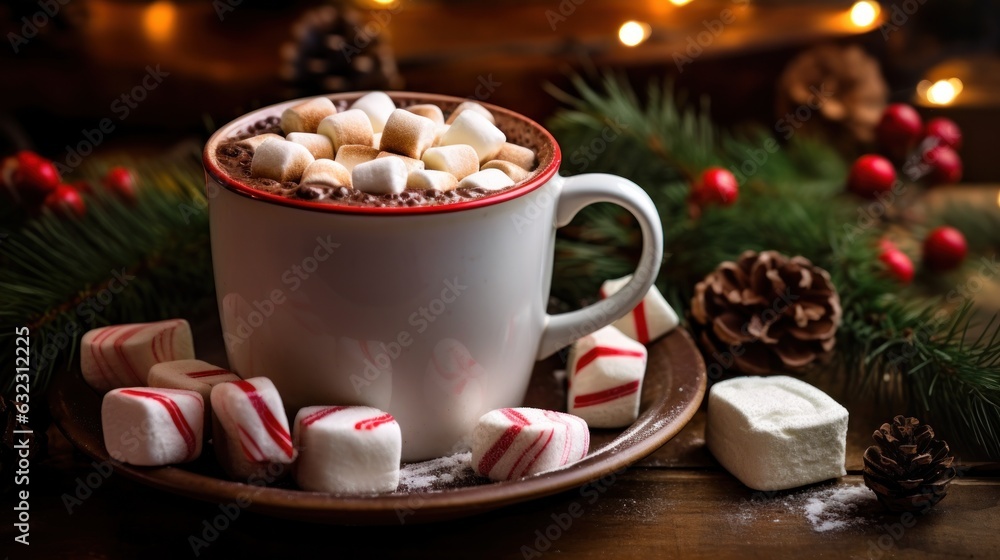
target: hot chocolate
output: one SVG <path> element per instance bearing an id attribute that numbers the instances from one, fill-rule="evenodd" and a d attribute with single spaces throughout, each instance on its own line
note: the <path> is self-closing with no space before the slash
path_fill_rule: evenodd
<path id="1" fill-rule="evenodd" d="M 260 191 L 293 199 L 337 205 L 377 207 L 432 206 L 473 200 L 505 192 L 533 178 L 550 154 L 538 152 L 545 146 L 505 115 L 495 115 L 477 102 L 465 102 L 451 106 L 405 101 L 397 104 L 382 92 L 373 92 L 351 103 L 341 101 L 334 103 L 322 96 L 286 109 L 283 114 L 261 118 L 218 145 L 215 156 L 221 169 L 235 180 Z"/>

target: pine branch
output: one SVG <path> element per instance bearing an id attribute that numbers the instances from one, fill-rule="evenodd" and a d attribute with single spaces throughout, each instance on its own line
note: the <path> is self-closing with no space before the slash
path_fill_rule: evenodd
<path id="1" fill-rule="evenodd" d="M 0 294 L 0 358 L 5 363 L 13 363 L 15 327 L 27 325 L 31 330 L 33 390 L 44 390 L 54 369 L 75 361 L 78 339 L 86 330 L 108 324 L 153 320 L 192 313 L 197 306 L 210 304 L 213 285 L 209 252 L 207 218 L 199 151 L 191 146 L 180 155 L 161 160 L 134 162 L 115 161 L 133 168 L 138 178 L 138 200 L 130 205 L 103 191 L 86 197 L 87 213 L 82 219 L 68 219 L 48 211 L 27 222 L 0 244 Z M 82 177 L 97 185 L 110 162 L 93 162 L 81 171 Z M 3 387 L 9 389 L 13 380 L 13 370 L 3 372 Z"/>
<path id="2" fill-rule="evenodd" d="M 657 284 L 679 313 L 688 309 L 694 285 L 722 261 L 733 259 L 745 250 L 774 249 L 790 255 L 803 255 L 830 272 L 841 296 L 844 313 L 833 369 L 843 372 L 849 389 L 865 389 L 880 395 L 904 394 L 915 413 L 934 418 L 951 429 L 951 435 L 995 457 L 1000 456 L 1000 329 L 995 321 L 982 336 L 970 337 L 973 325 L 970 301 L 953 311 L 918 289 L 903 289 L 886 275 L 878 256 L 877 240 L 885 232 L 879 227 L 860 227 L 858 220 L 859 201 L 842 194 L 847 167 L 831 147 L 798 136 L 776 150 L 768 150 L 770 136 L 751 129 L 740 134 L 717 130 L 707 118 L 706 102 L 699 111 L 679 105 L 669 83 L 651 86 L 645 107 L 623 80 L 608 76 L 599 91 L 578 78 L 573 82 L 578 94 L 554 93 L 571 108 L 559 112 L 549 124 L 567 155 L 564 173 L 601 171 L 622 175 L 643 186 L 656 204 L 664 226 L 666 257 Z M 587 208 L 559 235 L 553 293 L 567 301 L 592 300 L 602 280 L 626 275 L 634 266 L 640 245 L 633 222 L 617 207 L 598 205 Z M 730 208 L 709 207 L 696 221 L 688 215 L 687 201 L 691 178 L 711 164 L 733 169 L 741 183 L 740 200 Z M 998 215 L 979 212 L 975 221 L 966 217 L 967 233 L 1000 245 Z M 606 148 L 596 154 L 597 139 L 605 140 Z"/>

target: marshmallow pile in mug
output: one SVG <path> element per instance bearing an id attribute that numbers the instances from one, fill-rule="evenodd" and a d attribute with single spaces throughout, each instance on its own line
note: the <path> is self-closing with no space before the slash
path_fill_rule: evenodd
<path id="1" fill-rule="evenodd" d="M 399 109 L 385 92 L 372 92 L 361 97 L 340 113 L 329 98 L 319 97 L 285 109 L 281 117 L 281 129 L 286 135 L 264 134 L 241 141 L 244 146 L 254 151 L 251 167 L 252 176 L 283 182 L 351 188 L 370 194 L 398 194 L 406 189 L 448 191 L 458 188 L 479 188 L 489 191 L 503 190 L 529 177 L 535 169 L 536 153 L 529 148 L 508 142 L 491 112 L 479 103 L 468 101 L 459 104 L 446 120 L 440 106 L 421 103 Z"/>

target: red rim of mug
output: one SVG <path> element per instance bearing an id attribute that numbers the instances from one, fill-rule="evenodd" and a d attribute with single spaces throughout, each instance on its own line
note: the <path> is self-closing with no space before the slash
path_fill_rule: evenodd
<path id="1" fill-rule="evenodd" d="M 553 152 L 549 163 L 530 180 L 512 189 L 498 194 L 472 200 L 428 206 L 375 207 L 342 205 L 295 199 L 265 192 L 244 184 L 226 174 L 215 160 L 216 147 L 219 142 L 231 136 L 234 131 L 244 125 L 269 116 L 279 116 L 284 108 L 313 98 L 313 97 L 287 101 L 262 108 L 246 114 L 223 126 L 210 137 L 203 151 L 203 164 L 209 177 L 227 189 L 243 196 L 288 207 L 334 213 L 380 215 L 409 215 L 454 212 L 495 205 L 520 197 L 537 189 L 550 180 L 557 173 L 561 160 L 561 151 L 553 136 L 539 124 L 516 112 L 488 103 L 479 102 L 491 111 L 525 123 L 542 134 L 543 139 L 551 145 Z M 395 102 L 408 101 L 459 103 L 467 99 L 444 95 L 407 92 L 385 91 Z M 356 99 L 368 92 L 352 92 L 325 96 L 335 101 Z"/>

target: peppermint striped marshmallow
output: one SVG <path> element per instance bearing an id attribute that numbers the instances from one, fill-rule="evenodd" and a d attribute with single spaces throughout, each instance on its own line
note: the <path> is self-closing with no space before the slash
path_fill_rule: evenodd
<path id="1" fill-rule="evenodd" d="M 574 342 L 567 363 L 568 397 L 567 411 L 584 419 L 591 427 L 612 428 L 627 426 L 638 417 L 642 384 L 647 360 L 647 351 L 644 345 L 630 338 L 614 327 L 607 326 Z"/>
<path id="2" fill-rule="evenodd" d="M 203 441 L 204 403 L 201 395 L 193 391 L 152 388 L 120 388 L 111 391 L 104 396 L 102 404 L 102 428 L 105 445 L 111 457 L 125 463 L 142 466 L 158 466 L 192 461 L 200 455 Z"/>
<path id="3" fill-rule="evenodd" d="M 655 286 L 652 286 L 643 299 L 633 310 L 612 324 L 621 331 L 633 339 L 645 344 L 662 336 L 676 328 L 679 323 L 677 314 L 666 301 Z M 600 292 L 601 298 L 607 298 L 625 287 L 633 276 L 629 275 L 618 279 L 608 280 L 603 283 Z"/>
<path id="4" fill-rule="evenodd" d="M 585 457 L 589 449 L 590 436 L 587 424 L 584 420 L 574 415 L 541 409 L 523 407 L 519 408 L 506 408 L 490 411 L 481 417 L 472 434 L 472 466 L 477 474 L 499 481 L 510 480 L 541 473 L 573 463 Z"/>
<path id="5" fill-rule="evenodd" d="M 265 470 L 271 475 L 284 473 L 284 468 L 280 467 L 272 469 L 272 465 L 287 465 L 293 462 L 296 456 L 281 397 L 271 381 L 263 376 L 250 379 L 220 383 L 213 387 L 210 398 L 213 414 L 213 425 L 214 445 L 217 457 L 224 470 L 234 479 L 244 480 Z"/>
<path id="6" fill-rule="evenodd" d="M 194 358 L 194 350 L 190 326 L 182 318 L 157 322 L 116 325 L 89 330 L 83 337 L 81 344 L 81 370 L 85 381 L 95 389 L 105 392 L 115 388 L 145 386 L 150 368 L 160 362 Z"/>

